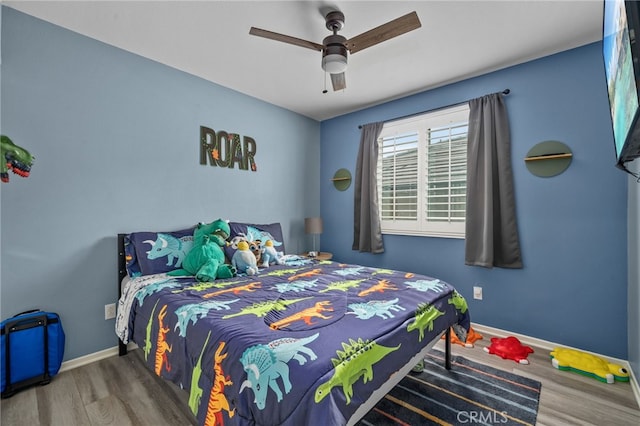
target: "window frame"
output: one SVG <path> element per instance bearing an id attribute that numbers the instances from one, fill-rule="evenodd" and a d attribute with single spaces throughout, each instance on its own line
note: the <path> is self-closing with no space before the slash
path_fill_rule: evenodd
<path id="1" fill-rule="evenodd" d="M 452 220 L 451 208 L 452 200 L 448 202 L 448 221 L 431 221 L 427 220 L 428 201 L 427 197 L 428 157 L 428 134 L 431 129 L 452 128 L 462 123 L 467 129 L 465 140 L 468 144 L 468 127 L 469 105 L 465 103 L 448 107 L 401 119 L 385 122 L 377 141 L 378 147 L 377 183 L 381 229 L 383 234 L 389 234 L 465 239 L 465 220 L 460 221 Z M 417 207 L 416 219 L 406 220 L 396 218 L 392 219 L 383 219 L 383 198 L 382 185 L 383 181 L 382 164 L 384 159 L 382 143 L 383 139 L 398 138 L 409 134 L 417 134 L 416 190 L 415 201 Z M 449 198 L 452 198 L 451 187 L 451 137 L 449 143 Z M 465 204 L 466 202 L 466 150 L 465 152 L 464 170 L 465 182 Z M 393 144 L 394 150 L 397 144 Z"/>

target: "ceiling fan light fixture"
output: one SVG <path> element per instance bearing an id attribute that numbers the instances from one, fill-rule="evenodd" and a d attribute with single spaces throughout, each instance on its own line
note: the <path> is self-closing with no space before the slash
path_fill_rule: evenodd
<path id="1" fill-rule="evenodd" d="M 347 67 L 347 58 L 348 52 L 345 46 L 346 38 L 340 35 L 335 34 L 325 38 L 323 42 L 325 47 L 323 51 L 322 66 L 323 70 L 331 74 L 338 74 L 344 72 Z"/>
<path id="2" fill-rule="evenodd" d="M 338 54 L 327 54 L 322 59 L 322 66 L 323 70 L 331 74 L 338 74 L 344 72 L 347 68 L 347 59 L 345 56 Z"/>

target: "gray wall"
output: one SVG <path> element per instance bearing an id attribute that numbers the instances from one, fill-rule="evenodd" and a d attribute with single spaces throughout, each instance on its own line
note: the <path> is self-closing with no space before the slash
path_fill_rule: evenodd
<path id="1" fill-rule="evenodd" d="M 146 230 L 174 230 L 219 217 L 257 223 L 281 222 L 288 252 L 305 250 L 304 217 L 319 214 L 319 123 L 296 114 L 63 29 L 8 8 L 2 8 L 2 132 L 37 157 L 30 177 L 25 179 L 11 173 L 10 182 L 1 185 L 1 242 L 2 258 L 0 315 L 4 318 L 35 307 L 60 313 L 67 335 L 66 360 L 115 346 L 114 320 L 104 321 L 104 305 L 117 301 L 116 233 Z M 257 172 L 199 165 L 199 129 L 201 125 L 254 138 L 257 144 Z"/>

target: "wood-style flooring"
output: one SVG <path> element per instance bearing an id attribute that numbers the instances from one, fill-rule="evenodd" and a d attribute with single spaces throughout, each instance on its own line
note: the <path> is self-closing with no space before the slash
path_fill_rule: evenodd
<path id="1" fill-rule="evenodd" d="M 157 377 L 143 365 L 141 352 L 138 348 L 122 358 L 115 356 L 63 372 L 56 376 L 49 385 L 30 388 L 1 401 L 1 426 L 108 426 L 144 425 L 155 426 L 196 425 L 195 420 L 187 406 L 187 392 Z M 535 352 L 529 356 L 530 365 L 522 365 L 486 353 L 481 349 L 489 344 L 490 337 L 485 334 L 483 340 L 476 342 L 475 348 L 464 348 L 452 344 L 454 354 L 538 380 L 542 385 L 537 425 L 543 426 L 579 425 L 640 426 L 640 411 L 629 383 L 606 384 L 578 374 L 556 370 L 551 365 L 548 350 L 533 347 Z"/>

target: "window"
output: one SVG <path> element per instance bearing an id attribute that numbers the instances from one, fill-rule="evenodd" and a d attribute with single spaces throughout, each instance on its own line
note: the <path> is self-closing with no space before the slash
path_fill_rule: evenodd
<path id="1" fill-rule="evenodd" d="M 378 140 L 378 175 L 377 180 L 382 232 L 389 234 L 417 235 L 464 238 L 466 201 L 466 161 L 469 105 L 465 104 L 386 123 Z"/>

